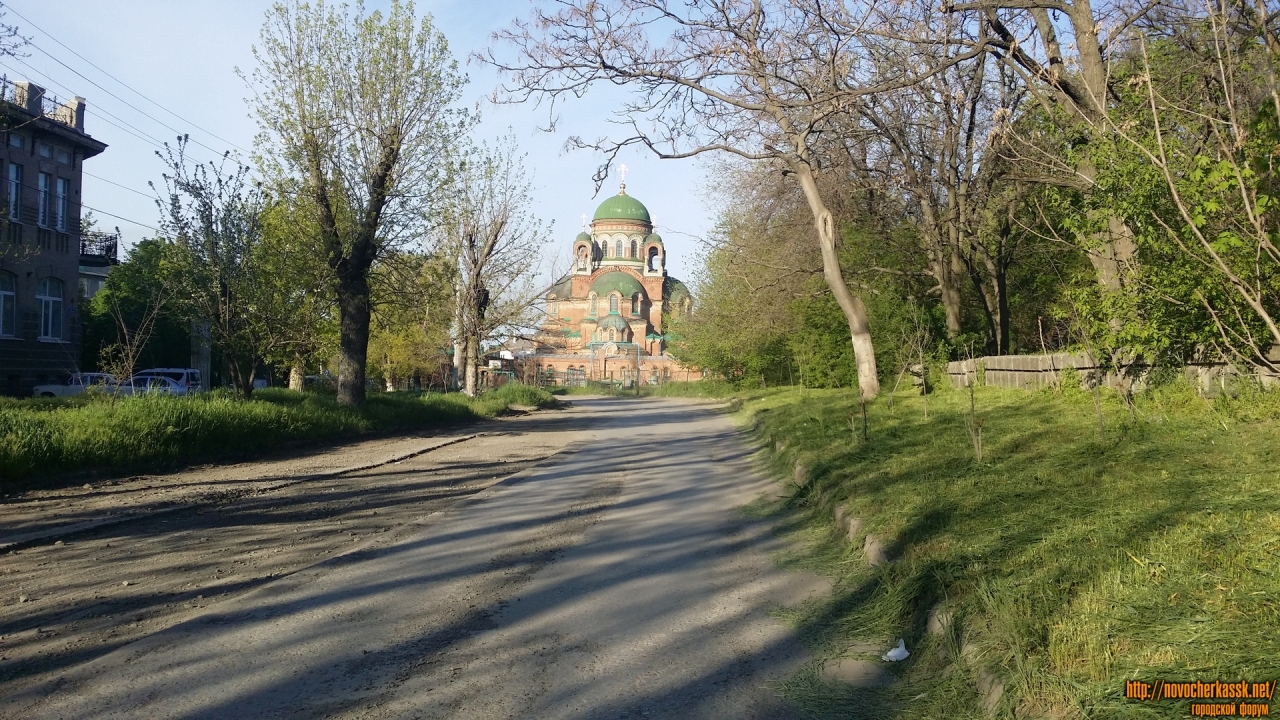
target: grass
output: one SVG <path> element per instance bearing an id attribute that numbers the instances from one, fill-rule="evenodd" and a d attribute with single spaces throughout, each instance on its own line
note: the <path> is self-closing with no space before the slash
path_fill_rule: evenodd
<path id="1" fill-rule="evenodd" d="M 506 412 L 510 405 L 546 407 L 556 402 L 545 390 L 512 384 L 473 399 L 457 394 L 371 394 L 361 408 L 340 407 L 332 395 L 274 389 L 260 390 L 247 402 L 218 391 L 191 397 L 151 395 L 117 399 L 87 396 L 64 399 L 3 400 L 0 404 L 0 488 L 80 470 L 92 470 L 110 473 L 168 468 L 204 461 L 249 457 L 282 444 L 341 440 L 367 434 L 462 424 Z"/>
<path id="2" fill-rule="evenodd" d="M 855 437 L 856 396 L 838 391 L 766 391 L 740 394 L 744 412 L 776 472 L 790 479 L 795 463 L 805 464 L 812 479 L 782 507 L 783 529 L 803 547 L 784 562 L 833 576 L 837 583 L 832 598 L 785 614 L 816 652 L 810 667 L 785 683 L 784 691 L 816 716 L 942 718 L 983 716 L 976 680 L 983 667 L 1006 686 L 997 712 L 1000 716 L 1130 718 L 1187 717 L 1188 702 L 1133 702 L 1122 697 L 1125 679 L 1275 680 L 1280 671 L 1280 392 L 1207 402 L 1186 387 L 1172 386 L 1139 395 L 1133 416 L 1116 396 L 1104 396 L 1105 440 L 1100 439 L 1093 397 L 1077 390 L 1033 393 L 984 388 L 977 392 L 976 416 L 984 422 L 984 461 L 978 463 L 964 426 L 969 394 L 951 390 L 930 395 L 927 420 L 919 396 L 900 395 L 891 409 L 883 397 L 869 405 L 870 440 Z M 887 648 L 902 636 L 913 656 L 892 668 L 900 682 L 883 691 L 857 691 L 824 683 L 816 669 L 823 659 L 846 655 L 859 640 L 876 639 Z M 897 563 L 872 569 L 861 557 L 861 544 L 839 537 L 831 516 L 841 503 L 900 558 Z M 936 606 L 950 609 L 956 619 L 944 635 L 926 633 L 927 613 Z"/>

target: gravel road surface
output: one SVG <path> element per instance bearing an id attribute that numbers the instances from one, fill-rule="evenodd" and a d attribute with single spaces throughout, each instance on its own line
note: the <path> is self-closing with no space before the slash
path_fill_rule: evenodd
<path id="1" fill-rule="evenodd" d="M 751 470 L 746 450 L 725 418 L 708 405 L 657 399 L 587 399 L 570 409 L 493 423 L 481 435 L 374 468 L 203 501 L 190 508 L 82 533 L 0 557 L 5 586 L 0 615 L 0 718 L 239 718 L 243 717 L 480 718 L 603 718 L 644 717 L 785 718 L 794 714 L 772 688 L 806 659 L 795 637 L 767 612 L 825 590 L 824 580 L 780 571 L 767 556 L 775 547 L 765 524 L 744 517 L 737 508 L 771 489 L 771 483 Z M 411 447 L 398 439 L 390 457 Z"/>

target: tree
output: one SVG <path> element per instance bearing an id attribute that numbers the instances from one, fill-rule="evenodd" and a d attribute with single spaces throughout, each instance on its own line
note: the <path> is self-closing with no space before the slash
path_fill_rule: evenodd
<path id="1" fill-rule="evenodd" d="M 443 37 L 426 17 L 416 20 L 413 3 L 392 2 L 385 16 L 380 12 L 367 13 L 361 1 L 353 9 L 289 0 L 270 9 L 254 54 L 259 66 L 251 76 L 255 93 L 250 102 L 262 129 L 258 144 L 262 165 L 277 184 L 297 186 L 299 198 L 311 203 L 318 228 L 321 252 L 332 274 L 339 316 L 339 352 L 338 401 L 351 406 L 363 402 L 372 305 L 370 276 L 376 263 L 389 251 L 424 236 L 426 220 L 448 175 L 452 148 L 471 122 L 467 111 L 453 106 L 465 83 Z"/>
<path id="2" fill-rule="evenodd" d="M 497 35 L 519 54 L 513 62 L 503 61 L 491 51 L 482 58 L 509 74 L 506 99 L 515 102 L 545 97 L 555 101 L 581 95 L 597 84 L 623 85 L 638 91 L 618 112 L 630 135 L 620 140 L 570 143 L 603 151 L 607 160 L 596 178 L 601 183 L 620 149 L 637 143 L 664 158 L 686 158 L 716 150 L 767 163 L 795 178 L 809 206 L 822 258 L 823 277 L 847 321 L 862 396 L 869 399 L 879 393 L 875 354 L 864 299 L 850 288 L 840 264 L 838 229 L 818 180 L 824 158 L 815 152 L 816 143 L 859 98 L 915 83 L 935 70 L 919 71 L 918 46 L 909 39 L 926 37 L 930 13 L 907 2 L 883 8 L 874 3 L 830 4 L 822 1 L 669 3 L 665 0 L 565 0 L 554 13 L 535 10 L 533 18 Z M 868 57 L 882 55 L 897 46 L 901 63 L 868 63 Z M 963 61 L 986 50 L 980 43 L 940 64 Z"/>
<path id="3" fill-rule="evenodd" d="M 226 161 L 191 165 L 185 155 L 186 139 L 181 137 L 176 149 L 167 147 L 161 157 L 169 167 L 164 177 L 165 193 L 155 201 L 161 212 L 160 230 L 166 245 L 166 263 L 163 271 L 176 289 L 175 299 L 191 321 L 207 324 L 213 342 L 223 354 L 236 390 L 246 398 L 252 394 L 254 375 L 262 357 L 276 345 L 281 324 L 266 316 L 261 261 L 263 196 L 249 177 L 247 167 L 226 168 Z"/>
<path id="4" fill-rule="evenodd" d="M 374 295 L 377 301 L 374 308 L 370 342 L 370 361 L 391 391 L 399 379 L 413 378 L 415 387 L 420 386 L 422 375 L 435 376 L 448 361 L 443 350 L 448 347 L 454 303 L 452 288 L 456 270 L 447 256 L 397 252 L 391 254 L 380 263 L 374 276 Z"/>
<path id="5" fill-rule="evenodd" d="M 525 168 L 525 156 L 518 154 L 514 138 L 510 135 L 496 143 L 473 148 L 459 170 L 440 228 L 440 245 L 443 252 L 457 261 L 455 347 L 461 350 L 464 391 L 471 396 L 477 392 L 477 364 L 482 343 L 500 329 L 510 331 L 533 330 L 537 321 L 532 312 L 539 295 L 532 281 L 538 272 L 542 251 L 550 237 L 550 228 L 532 215 L 531 181 Z"/>
<path id="6" fill-rule="evenodd" d="M 950 12 L 978 12 L 991 34 L 983 41 L 999 61 L 1018 75 L 1024 86 L 1078 146 L 1091 142 L 1105 145 L 1113 140 L 1106 122 L 1108 97 L 1113 97 L 1111 65 L 1113 54 L 1125 48 L 1124 37 L 1128 31 L 1163 0 L 1126 0 L 1094 6 L 1091 0 L 976 0 L 945 5 Z M 1089 223 L 1078 228 L 1077 245 L 1087 253 L 1101 288 L 1112 296 L 1123 291 L 1125 268 L 1136 261 L 1137 248 L 1133 233 L 1119 214 L 1106 207 L 1106 199 L 1101 197 Z M 1029 148 L 1022 161 L 1024 179 L 1061 185 L 1089 194 L 1096 190 L 1098 167 L 1088 152 L 1075 152 L 1063 157 Z M 1064 47 L 1061 37 L 1070 39 Z"/>
<path id="7" fill-rule="evenodd" d="M 265 353 L 266 359 L 276 365 L 289 368 L 289 386 L 291 390 L 302 391 L 307 366 L 331 355 L 337 349 L 337 328 L 332 277 L 320 246 L 318 226 L 309 203 L 300 202 L 294 193 L 270 204 L 263 215 L 263 237 L 255 262 L 259 264 L 262 321 L 275 327 L 278 340 Z"/>

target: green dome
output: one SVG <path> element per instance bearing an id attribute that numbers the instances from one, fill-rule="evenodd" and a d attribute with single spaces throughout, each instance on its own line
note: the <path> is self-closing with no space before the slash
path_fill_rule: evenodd
<path id="1" fill-rule="evenodd" d="M 661 245 L 663 241 L 661 237 L 656 233 L 651 233 L 645 237 L 644 242 L 645 243 L 655 242 Z"/>
<path id="2" fill-rule="evenodd" d="M 599 321 L 599 328 L 604 330 L 613 329 L 621 331 L 626 331 L 629 327 L 628 323 L 617 313 L 611 312 Z"/>
<path id="3" fill-rule="evenodd" d="M 600 297 L 604 297 L 616 290 L 625 298 L 629 298 L 638 292 L 644 295 L 644 289 L 640 282 L 628 273 L 619 271 L 613 271 L 602 275 L 590 286 L 590 291 L 594 292 Z"/>
<path id="4" fill-rule="evenodd" d="M 591 235 L 585 232 L 580 232 L 575 239 L 575 243 L 579 241 L 584 241 L 589 243 L 594 241 Z"/>
<path id="5" fill-rule="evenodd" d="M 691 296 L 691 294 L 686 286 L 681 282 L 672 277 L 668 276 L 665 281 L 664 293 L 668 301 L 675 301 L 685 297 Z"/>
<path id="6" fill-rule="evenodd" d="M 631 196 L 620 194 L 606 199 L 598 208 L 593 217 L 593 221 L 604 220 L 622 220 L 639 221 L 647 224 L 651 224 L 650 214 L 644 205 Z"/>

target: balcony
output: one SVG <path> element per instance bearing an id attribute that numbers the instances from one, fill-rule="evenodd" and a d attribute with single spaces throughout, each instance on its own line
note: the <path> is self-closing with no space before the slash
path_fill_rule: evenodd
<path id="1" fill-rule="evenodd" d="M 80 240 L 80 265 L 85 266 L 92 266 L 103 267 L 118 264 L 118 251 L 120 238 L 118 233 L 92 232 L 81 233 Z"/>

